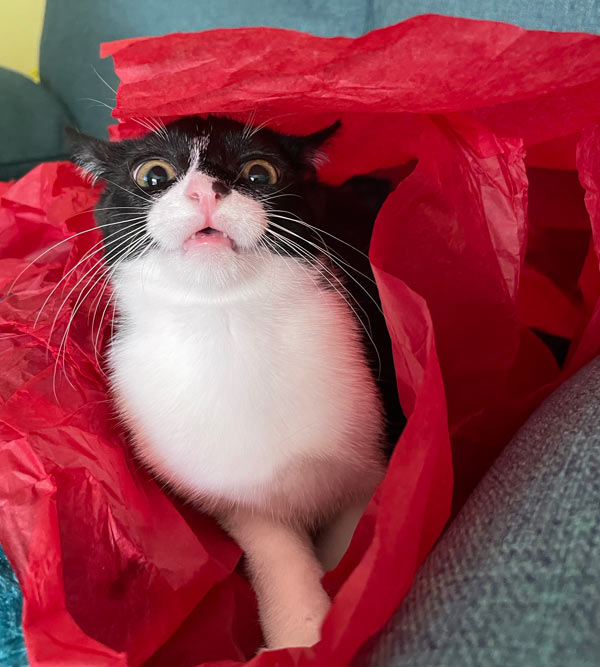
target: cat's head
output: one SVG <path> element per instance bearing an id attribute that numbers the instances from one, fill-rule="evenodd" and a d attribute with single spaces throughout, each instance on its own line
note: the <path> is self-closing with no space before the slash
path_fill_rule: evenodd
<path id="1" fill-rule="evenodd" d="M 69 130 L 74 160 L 95 179 L 106 183 L 96 210 L 96 220 L 104 235 L 105 254 L 109 264 L 134 261 L 144 255 L 161 257 L 180 267 L 185 277 L 199 276 L 199 283 L 206 285 L 213 274 L 222 282 L 242 274 L 244 267 L 252 267 L 265 252 L 302 256 L 314 254 L 314 231 L 310 227 L 317 185 L 315 164 L 322 158 L 321 148 L 339 127 L 339 122 L 307 136 L 284 135 L 265 128 L 253 128 L 230 119 L 211 116 L 186 118 L 155 129 L 144 137 L 116 142 L 103 141 Z"/>

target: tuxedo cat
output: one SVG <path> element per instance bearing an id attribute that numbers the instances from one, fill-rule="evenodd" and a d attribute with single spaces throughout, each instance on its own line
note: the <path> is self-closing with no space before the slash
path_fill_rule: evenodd
<path id="1" fill-rule="evenodd" d="M 339 561 L 363 508 L 385 474 L 385 441 L 395 437 L 401 417 L 395 392 L 390 346 L 366 254 L 376 212 L 390 189 L 388 182 L 359 176 L 338 188 L 318 182 L 315 166 L 339 123 L 307 136 L 293 136 L 215 116 L 184 118 L 137 139 L 109 143 L 70 131 L 76 163 L 106 185 L 96 210 L 116 300 L 116 329 L 108 354 L 110 379 L 117 406 L 132 434 L 136 455 L 157 477 L 215 517 L 244 550 L 249 574 L 257 596 L 262 627 L 268 648 L 315 644 L 330 602 L 320 582 L 324 569 Z"/>

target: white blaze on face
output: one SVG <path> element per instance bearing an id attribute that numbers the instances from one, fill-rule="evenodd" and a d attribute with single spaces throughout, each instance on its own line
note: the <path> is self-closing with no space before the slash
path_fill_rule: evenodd
<path id="1" fill-rule="evenodd" d="M 208 148 L 210 141 L 210 136 L 207 132 L 203 132 L 200 136 L 194 137 L 191 152 L 191 163 L 193 169 L 198 169 L 202 159 Z"/>

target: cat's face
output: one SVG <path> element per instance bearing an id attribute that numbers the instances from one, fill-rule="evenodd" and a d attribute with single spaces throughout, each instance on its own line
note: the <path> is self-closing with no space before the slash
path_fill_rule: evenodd
<path id="1" fill-rule="evenodd" d="M 314 235 L 310 226 L 318 191 L 314 164 L 321 146 L 338 128 L 339 123 L 307 137 L 283 135 L 267 129 L 254 129 L 230 119 L 209 116 L 185 118 L 140 138 L 118 142 L 105 142 L 71 132 L 75 160 L 95 177 L 107 183 L 96 210 L 97 223 L 103 231 L 106 258 L 109 264 L 134 261 L 144 256 L 157 256 L 185 281 L 207 288 L 234 282 L 255 269 L 261 257 L 275 253 L 305 257 L 315 254 Z"/>

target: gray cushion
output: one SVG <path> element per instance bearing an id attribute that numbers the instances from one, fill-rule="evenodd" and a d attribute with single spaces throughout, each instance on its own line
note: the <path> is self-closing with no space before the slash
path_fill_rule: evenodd
<path id="1" fill-rule="evenodd" d="M 401 667 L 596 667 L 600 664 L 600 456 L 600 357 L 556 392 L 530 419 L 490 470 L 428 558 L 416 578 L 411 592 L 380 636 L 361 655 L 356 665 Z"/>
<path id="2" fill-rule="evenodd" d="M 73 123 L 59 100 L 44 87 L 13 71 L 0 68 L 0 92 L 2 100 L 0 107 L 0 180 L 7 180 L 21 176 L 40 162 L 63 159 L 67 154 L 64 132 L 64 126 Z"/>

